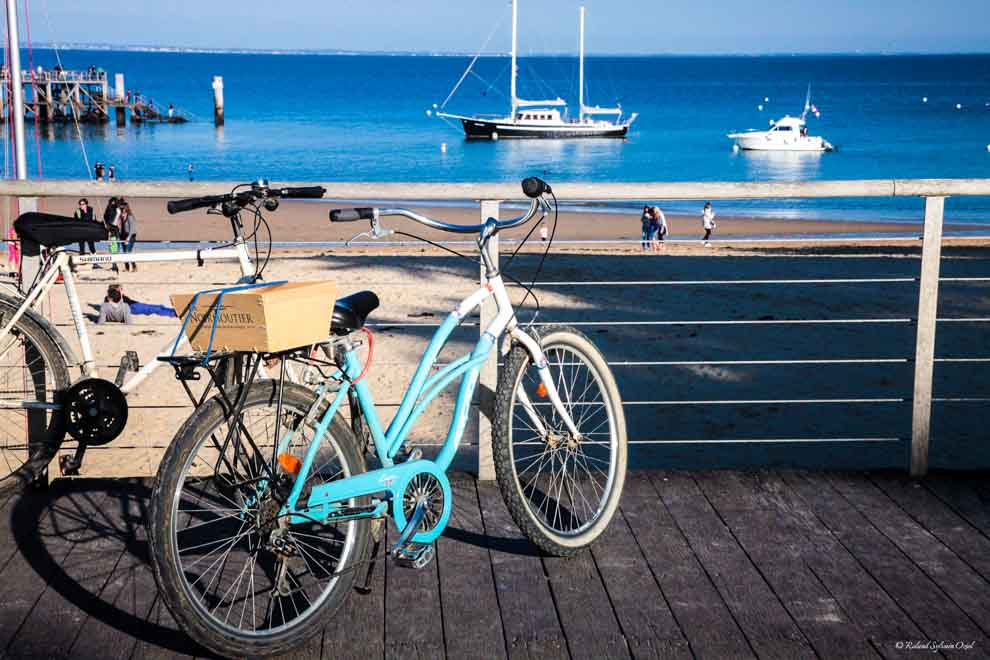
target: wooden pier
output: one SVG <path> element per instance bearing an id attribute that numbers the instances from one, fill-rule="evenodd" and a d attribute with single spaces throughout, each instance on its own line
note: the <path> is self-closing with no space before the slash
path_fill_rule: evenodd
<path id="1" fill-rule="evenodd" d="M 447 531 L 437 542 L 437 561 L 419 572 L 380 562 L 369 595 L 354 593 L 324 632 L 292 658 L 788 658 L 849 658 L 986 657 L 990 648 L 990 495 L 985 474 L 938 476 L 915 481 L 899 474 L 776 472 L 631 472 L 618 516 L 598 545 L 570 560 L 541 556 L 514 527 L 496 486 L 459 473 L 452 478 L 456 507 Z M 0 503 L 0 576 L 6 589 L 0 613 L 0 654 L 5 657 L 170 658 L 208 655 L 180 631 L 163 606 L 149 567 L 145 526 L 150 482 L 137 480 L 58 480 L 50 490 Z"/>
<path id="2" fill-rule="evenodd" d="M 123 74 L 116 74 L 112 88 L 106 72 L 95 67 L 81 71 L 71 71 L 62 69 L 22 71 L 21 84 L 24 91 L 25 120 L 48 124 L 71 123 L 101 124 L 110 122 L 111 112 L 115 113 L 117 126 L 126 125 L 128 112 L 133 123 L 149 122 L 184 123 L 189 120 L 179 114 L 169 112 L 153 104 L 149 98 L 125 91 Z M 4 69 L 0 75 L 0 120 L 7 121 L 8 96 L 11 79 L 9 71 Z"/>

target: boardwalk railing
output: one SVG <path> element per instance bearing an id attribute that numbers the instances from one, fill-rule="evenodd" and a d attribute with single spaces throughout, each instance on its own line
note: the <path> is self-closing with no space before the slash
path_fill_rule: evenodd
<path id="1" fill-rule="evenodd" d="M 924 198 L 924 218 L 920 272 L 917 278 L 830 278 L 826 280 L 733 280 L 664 283 L 678 285 L 735 285 L 778 283 L 821 284 L 859 282 L 919 282 L 916 318 L 665 321 L 592 321 L 573 323 L 578 326 L 630 324 L 634 325 L 819 324 L 888 323 L 916 324 L 914 357 L 849 359 L 686 361 L 613 361 L 612 366 L 715 365 L 881 363 L 914 363 L 913 392 L 910 398 L 809 399 L 664 401 L 628 399 L 627 406 L 805 403 L 827 403 L 912 402 L 910 473 L 920 476 L 928 471 L 933 395 L 933 370 L 936 361 L 977 363 L 989 361 L 984 355 L 935 359 L 935 342 L 938 323 L 988 323 L 990 318 L 937 318 L 944 205 L 947 196 L 990 196 L 990 179 L 926 179 L 918 180 L 878 180 L 759 183 L 712 182 L 708 183 L 554 184 L 555 194 L 562 201 L 787 199 L 792 198 L 905 197 Z M 455 200 L 478 200 L 482 218 L 499 217 L 499 202 L 523 199 L 518 184 L 482 183 L 427 184 L 407 183 L 326 183 L 327 199 L 444 201 Z M 68 181 L 0 181 L 0 196 L 21 198 L 20 211 L 31 209 L 37 197 L 122 195 L 129 198 L 182 197 L 210 194 L 233 186 L 222 182 L 149 182 L 108 184 L 77 180 Z M 493 478 L 490 438 L 491 400 L 480 401 L 479 473 L 482 478 Z M 735 439 L 702 438 L 672 442 L 697 443 L 749 443 L 897 441 L 901 438 Z M 495 356 L 481 373 L 481 393 L 495 391 L 498 364 Z M 610 281 L 571 283 L 599 287 L 628 286 L 643 283 Z M 988 277 L 942 279 L 990 282 Z M 494 311 L 483 308 L 480 328 Z M 542 282 L 538 286 L 564 286 L 567 282 Z M 633 437 L 630 442 L 647 443 L 651 441 Z"/>

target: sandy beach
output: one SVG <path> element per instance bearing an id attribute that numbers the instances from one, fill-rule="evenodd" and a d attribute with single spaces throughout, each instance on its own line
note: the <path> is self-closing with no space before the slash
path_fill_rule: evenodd
<path id="1" fill-rule="evenodd" d="M 758 237 L 790 237 L 859 234 L 920 234 L 922 213 L 919 207 L 919 222 L 915 223 L 752 218 L 719 216 L 713 240 Z M 276 212 L 267 215 L 275 241 L 343 241 L 368 228 L 367 221 L 333 224 L 328 221 L 328 213 L 331 208 L 355 206 L 347 201 L 322 200 L 318 202 L 285 201 Z M 230 237 L 230 227 L 222 216 L 207 216 L 202 209 L 172 216 L 166 212 L 164 199 L 137 199 L 130 202 L 139 223 L 141 240 L 224 240 Z M 638 214 L 579 212 L 562 212 L 559 217 L 556 238 L 562 240 L 639 240 L 640 222 Z M 672 240 L 699 238 L 703 235 L 700 217 L 670 214 L 667 218 Z M 439 219 L 459 223 L 476 223 L 480 220 L 477 208 L 434 208 L 426 206 L 415 209 Z M 385 221 L 387 227 L 420 235 L 433 240 L 457 238 L 445 233 L 430 230 L 401 218 L 390 218 Z M 52 198 L 43 201 L 44 207 L 52 213 L 71 214 L 76 206 L 76 199 Z M 973 230 L 974 226 L 947 224 L 944 231 Z M 519 238 L 529 227 L 504 233 L 507 238 Z M 95 198 L 89 201 L 102 213 L 106 200 Z M 502 209 L 503 218 L 519 211 L 512 209 Z"/>

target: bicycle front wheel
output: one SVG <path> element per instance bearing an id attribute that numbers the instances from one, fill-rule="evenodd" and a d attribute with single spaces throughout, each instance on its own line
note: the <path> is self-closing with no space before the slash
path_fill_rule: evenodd
<path id="1" fill-rule="evenodd" d="M 282 397 L 282 414 L 278 418 L 278 381 L 259 381 L 229 391 L 234 401 L 243 387 L 250 387 L 237 425 L 227 407 L 217 396 L 198 409 L 180 429 L 161 462 L 152 494 L 149 521 L 152 563 L 159 590 L 171 613 L 191 637 L 212 651 L 228 657 L 256 657 L 285 653 L 319 633 L 346 597 L 368 552 L 369 521 L 363 519 L 324 524 L 315 521 L 298 524 L 278 515 L 293 481 L 273 465 L 273 450 L 291 436 L 291 441 L 277 450 L 301 461 L 314 436 L 314 424 L 302 423 L 316 401 L 314 393 L 300 386 L 286 383 Z M 365 472 L 365 462 L 348 428 L 337 416 L 325 434 L 299 500 L 305 503 L 309 487 Z M 238 428 L 227 443 L 230 426 Z"/>
<path id="2" fill-rule="evenodd" d="M 559 396 L 581 436 L 573 436 L 552 404 L 528 350 L 518 343 L 513 346 L 500 372 L 495 401 L 494 460 L 499 486 L 513 519 L 530 540 L 547 553 L 570 557 L 596 540 L 606 528 L 618 507 L 626 472 L 627 456 L 625 420 L 617 385 L 604 357 L 588 337 L 571 327 L 551 325 L 536 332 Z M 523 406 L 523 393 L 532 406 Z"/>
<path id="3" fill-rule="evenodd" d="M 40 325 L 26 315 L 21 317 L 6 336 L 0 337 L 0 492 L 20 490 L 40 477 L 61 446 L 65 434 L 64 419 L 57 409 L 58 395 L 67 388 L 70 380 L 68 367 L 60 350 Z M 5 326 L 18 308 L 0 299 L 0 327 Z"/>

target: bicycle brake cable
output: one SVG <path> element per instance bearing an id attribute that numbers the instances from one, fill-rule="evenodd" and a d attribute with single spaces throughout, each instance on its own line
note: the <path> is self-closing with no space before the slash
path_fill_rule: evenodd
<path id="1" fill-rule="evenodd" d="M 528 327 L 532 326 L 536 319 L 540 311 L 540 305 L 537 297 L 533 290 L 537 280 L 544 266 L 546 258 L 549 252 L 554 240 L 559 218 L 559 205 L 555 195 L 552 190 L 549 190 L 554 206 L 554 216 L 552 228 L 545 248 L 535 271 L 530 285 L 526 289 L 526 294 L 517 307 L 522 307 L 531 295 L 536 305 L 536 310 L 533 316 L 527 324 Z M 507 262 L 511 260 L 530 236 L 537 225 L 534 225 L 524 239 L 512 254 Z"/>

